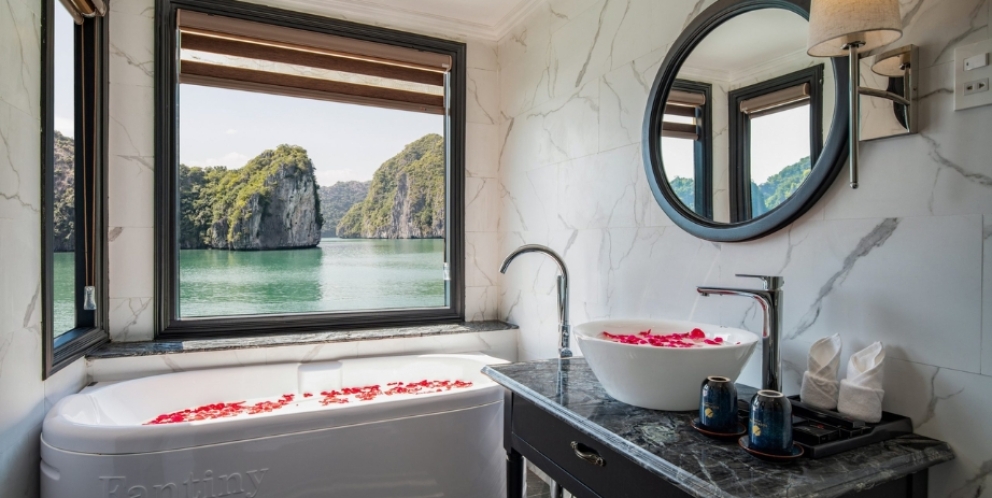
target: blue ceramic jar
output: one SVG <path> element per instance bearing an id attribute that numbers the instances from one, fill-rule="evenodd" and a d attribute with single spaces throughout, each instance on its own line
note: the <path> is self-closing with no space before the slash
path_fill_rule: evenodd
<path id="1" fill-rule="evenodd" d="M 786 455 L 791 454 L 793 447 L 792 418 L 792 406 L 790 401 L 780 392 L 772 390 L 760 390 L 751 400 L 748 433 L 750 448 L 760 452 L 777 455 Z"/>
<path id="2" fill-rule="evenodd" d="M 738 432 L 737 393 L 734 383 L 728 377 L 710 376 L 702 382 L 699 415 L 699 420 L 703 428 L 716 432 L 725 433 L 734 433 Z"/>

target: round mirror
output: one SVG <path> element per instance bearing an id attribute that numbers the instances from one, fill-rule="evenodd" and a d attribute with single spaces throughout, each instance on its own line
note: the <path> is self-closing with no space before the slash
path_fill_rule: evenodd
<path id="1" fill-rule="evenodd" d="M 847 97 L 845 61 L 811 57 L 806 54 L 808 27 L 808 0 L 720 0 L 696 18 L 675 43 L 660 70 L 650 96 L 645 123 L 644 152 L 648 177 L 658 202 L 678 225 L 700 238 L 717 241 L 742 241 L 760 237 L 787 225 L 811 207 L 833 181 L 846 160 Z"/>

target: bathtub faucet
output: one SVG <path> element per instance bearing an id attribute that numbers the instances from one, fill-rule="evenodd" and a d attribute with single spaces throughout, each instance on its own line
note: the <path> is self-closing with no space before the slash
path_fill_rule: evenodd
<path id="1" fill-rule="evenodd" d="M 569 348 L 570 338 L 568 273 L 565 263 L 561 257 L 551 249 L 545 246 L 533 244 L 528 244 L 518 248 L 505 258 L 500 268 L 500 272 L 505 274 L 511 262 L 519 255 L 532 252 L 542 253 L 552 258 L 558 266 L 559 274 L 557 278 L 557 306 L 560 336 L 559 341 L 559 358 L 569 358 L 573 355 Z"/>
<path id="2" fill-rule="evenodd" d="M 780 340 L 782 320 L 782 288 L 785 280 L 780 276 L 769 276 L 738 274 L 737 277 L 746 278 L 757 278 L 763 282 L 763 290 L 714 287 L 698 287 L 697 291 L 703 296 L 716 295 L 725 295 L 747 297 L 755 299 L 762 308 L 764 317 L 762 336 L 762 389 L 768 389 L 778 391 L 782 390 L 780 350 Z"/>

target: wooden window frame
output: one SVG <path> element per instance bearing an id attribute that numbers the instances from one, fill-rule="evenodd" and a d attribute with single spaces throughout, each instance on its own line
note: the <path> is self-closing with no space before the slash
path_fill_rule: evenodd
<path id="1" fill-rule="evenodd" d="M 377 327 L 464 322 L 465 278 L 464 247 L 464 199 L 466 104 L 466 45 L 462 43 L 233 0 L 156 0 L 155 133 L 156 192 L 155 263 L 155 337 L 164 340 L 251 336 Z M 178 261 L 179 202 L 178 195 L 178 136 L 179 50 L 176 26 L 176 14 L 179 9 L 217 15 L 438 53 L 450 56 L 453 64 L 448 76 L 446 139 L 447 172 L 446 239 L 446 260 L 450 278 L 446 283 L 448 305 L 442 308 L 304 313 L 193 318 L 182 319 L 178 315 L 179 294 Z"/>
<path id="2" fill-rule="evenodd" d="M 86 18 L 82 25 L 75 25 L 75 37 L 83 42 L 74 44 L 75 73 L 75 151 L 92 150 L 88 162 L 85 153 L 75 153 L 75 181 L 77 186 L 92 185 L 92 189 L 76 188 L 75 200 L 77 217 L 75 225 L 76 291 L 77 326 L 55 338 L 54 333 L 54 194 L 55 190 L 54 159 L 55 130 L 54 125 L 54 9 L 64 8 L 53 0 L 45 0 L 43 4 L 42 43 L 42 115 L 44 120 L 41 137 L 43 170 L 42 179 L 42 293 L 43 380 L 108 340 L 107 328 L 109 307 L 107 269 L 107 221 L 106 190 L 107 138 L 108 26 L 108 17 Z M 83 310 L 83 286 L 78 283 L 88 261 L 93 267 L 97 309 L 93 311 Z M 93 233 L 89 255 L 86 250 L 86 233 Z M 86 206 L 92 206 L 91 215 L 87 214 Z"/>
<path id="3" fill-rule="evenodd" d="M 811 167 L 815 165 L 823 149 L 823 64 L 813 66 L 769 80 L 728 92 L 729 116 L 729 190 L 731 223 L 738 223 L 752 220 L 750 158 L 750 116 L 741 111 L 741 102 L 799 85 L 809 84 L 810 124 L 810 141 Z M 778 110 L 787 110 L 795 105 L 787 105 Z M 762 112 L 757 116 L 768 115 L 770 112 Z"/>

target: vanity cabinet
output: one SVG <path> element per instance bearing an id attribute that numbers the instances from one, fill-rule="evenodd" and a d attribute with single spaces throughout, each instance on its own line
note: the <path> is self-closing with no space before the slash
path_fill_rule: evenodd
<path id="1" fill-rule="evenodd" d="M 821 498 L 841 496 L 926 498 L 929 468 L 955 458 L 947 443 L 916 435 L 909 435 L 821 459 L 800 459 L 789 465 L 760 461 L 745 453 L 733 442 L 713 441 L 697 433 L 689 425 L 693 413 L 646 410 L 621 403 L 607 396 L 582 357 L 564 360 L 546 360 L 486 367 L 483 372 L 505 387 L 504 418 L 504 446 L 507 453 L 507 498 L 523 498 L 525 461 L 537 467 L 577 498 L 709 497 L 722 498 L 785 497 L 815 496 Z"/>

